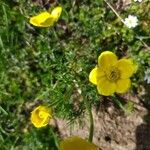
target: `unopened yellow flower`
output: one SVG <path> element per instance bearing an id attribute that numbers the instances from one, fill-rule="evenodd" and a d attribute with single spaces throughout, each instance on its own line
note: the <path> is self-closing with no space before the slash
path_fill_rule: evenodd
<path id="1" fill-rule="evenodd" d="M 70 137 L 66 139 L 60 143 L 60 150 L 97 150 L 97 146 L 92 143 L 89 142 L 79 137 L 75 136 L 71 137 Z"/>
<path id="2" fill-rule="evenodd" d="M 49 122 L 52 117 L 52 110 L 51 109 L 44 106 L 39 106 L 35 108 L 31 113 L 31 121 L 35 127 L 39 128 L 42 127 L 46 126 Z"/>
<path id="3" fill-rule="evenodd" d="M 31 17 L 29 22 L 33 25 L 35 26 L 42 27 L 48 27 L 53 26 L 55 22 L 57 22 L 60 16 L 62 11 L 62 7 L 59 6 L 59 7 L 54 8 L 51 13 L 47 12 L 48 11 L 43 12 L 36 16 Z"/>
<path id="4" fill-rule="evenodd" d="M 98 65 L 90 72 L 89 79 L 93 84 L 97 85 L 98 92 L 103 95 L 107 96 L 111 95 L 115 92 L 120 93 L 124 93 L 130 88 L 131 84 L 130 78 L 133 74 L 134 73 L 136 68 L 131 59 L 121 58 L 123 59 L 118 60 L 117 56 L 113 53 L 109 51 L 104 51 L 106 52 L 102 52 L 98 59 Z"/>

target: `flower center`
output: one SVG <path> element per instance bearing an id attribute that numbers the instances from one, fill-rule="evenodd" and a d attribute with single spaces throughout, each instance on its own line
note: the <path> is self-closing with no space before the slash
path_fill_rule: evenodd
<path id="1" fill-rule="evenodd" d="M 120 70 L 119 72 L 118 68 L 114 67 L 112 67 L 108 69 L 106 73 L 106 75 L 107 79 L 113 82 L 118 80 L 120 77 Z"/>

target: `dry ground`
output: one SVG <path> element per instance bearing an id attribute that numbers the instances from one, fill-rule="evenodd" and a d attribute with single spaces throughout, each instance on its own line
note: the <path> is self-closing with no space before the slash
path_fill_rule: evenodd
<path id="1" fill-rule="evenodd" d="M 128 114 L 124 114 L 122 110 L 115 107 L 115 106 L 111 101 L 107 100 L 104 101 L 100 103 L 100 107 L 96 108 L 93 108 L 94 124 L 95 125 L 94 132 L 94 137 L 93 142 L 97 145 L 98 145 L 101 150 L 150 150 L 150 124 L 146 123 L 143 118 L 145 118 L 150 115 L 148 111 L 136 97 L 126 96 L 127 99 L 131 99 L 134 104 L 134 110 L 132 113 Z M 70 127 L 64 120 L 57 120 L 58 126 L 59 126 L 59 130 L 63 138 L 73 135 L 77 135 L 86 138 L 88 137 L 89 125 L 89 119 L 87 113 L 85 113 L 83 117 Z"/>

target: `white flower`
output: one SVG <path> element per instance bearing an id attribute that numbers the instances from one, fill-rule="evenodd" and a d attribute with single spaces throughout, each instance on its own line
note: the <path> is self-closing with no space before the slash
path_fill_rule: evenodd
<path id="1" fill-rule="evenodd" d="M 138 24 L 138 20 L 136 16 L 130 15 L 127 17 L 129 18 L 125 18 L 124 23 L 128 28 L 133 28 L 137 26 Z"/>
<path id="2" fill-rule="evenodd" d="M 137 2 L 142 2 L 142 0 L 134 0 L 135 2 L 139 1 Z"/>
<path id="3" fill-rule="evenodd" d="M 150 84 L 150 69 L 148 69 L 144 72 L 145 74 L 144 80 L 146 81 L 147 79 L 147 83 Z"/>

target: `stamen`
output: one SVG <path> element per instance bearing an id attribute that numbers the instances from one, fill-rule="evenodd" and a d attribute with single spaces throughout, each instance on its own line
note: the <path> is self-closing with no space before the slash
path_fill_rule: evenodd
<path id="1" fill-rule="evenodd" d="M 120 72 L 116 67 L 112 67 L 110 68 L 106 71 L 106 75 L 108 79 L 109 80 L 113 82 L 114 82 L 120 78 Z"/>

